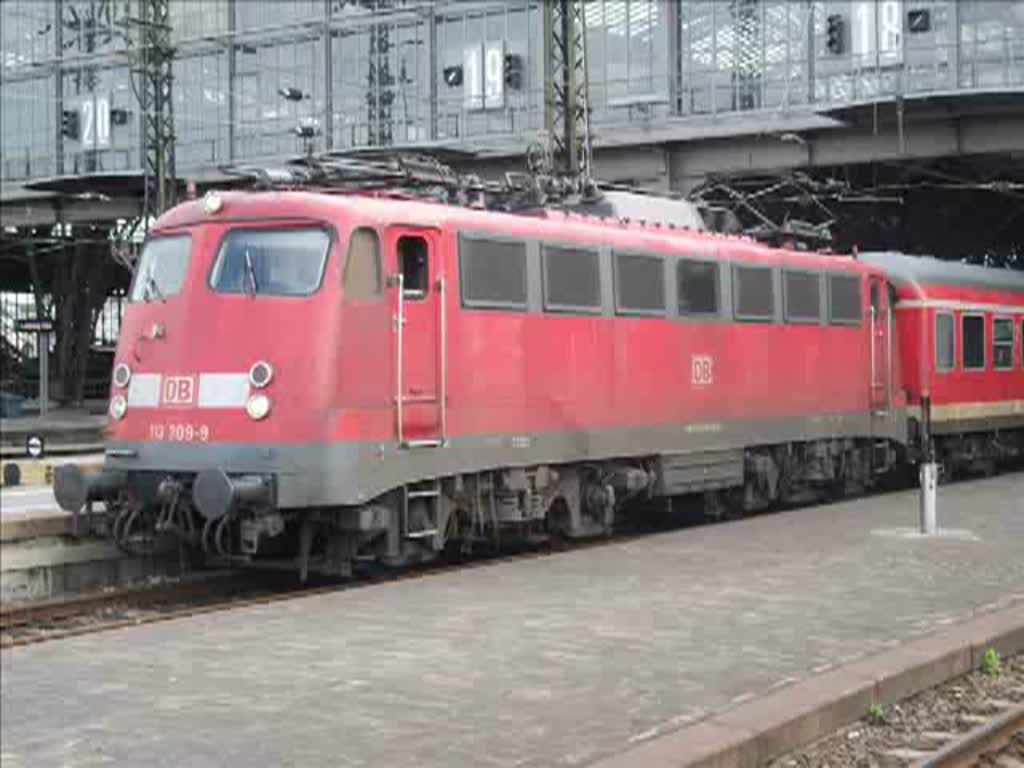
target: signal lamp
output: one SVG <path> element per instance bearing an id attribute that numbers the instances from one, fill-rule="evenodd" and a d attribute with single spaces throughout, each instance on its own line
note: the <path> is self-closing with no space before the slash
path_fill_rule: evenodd
<path id="1" fill-rule="evenodd" d="M 450 87 L 457 87 L 463 83 L 463 70 L 461 66 L 451 66 L 443 68 L 443 76 L 445 84 Z"/>
<path id="2" fill-rule="evenodd" d="M 843 49 L 843 17 L 839 14 L 833 14 L 828 16 L 827 20 L 826 41 L 826 46 L 828 51 L 834 54 L 842 53 Z"/>

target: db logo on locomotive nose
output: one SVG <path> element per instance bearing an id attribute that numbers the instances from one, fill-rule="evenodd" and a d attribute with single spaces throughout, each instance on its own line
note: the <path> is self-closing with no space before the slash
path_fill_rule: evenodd
<path id="1" fill-rule="evenodd" d="M 163 404 L 168 405 L 179 406 L 192 404 L 194 400 L 194 377 L 190 376 L 169 376 L 164 379 L 163 388 Z"/>

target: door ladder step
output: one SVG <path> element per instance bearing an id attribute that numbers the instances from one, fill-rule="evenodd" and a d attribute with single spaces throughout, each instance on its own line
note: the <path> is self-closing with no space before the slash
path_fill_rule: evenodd
<path id="1" fill-rule="evenodd" d="M 434 404 L 439 402 L 437 395 L 403 395 L 402 400 L 402 404 Z"/>
<path id="2" fill-rule="evenodd" d="M 404 441 L 399 444 L 401 448 L 409 449 L 424 448 L 440 447 L 445 444 L 443 440 L 439 438 L 429 438 L 431 439 L 408 440 Z"/>

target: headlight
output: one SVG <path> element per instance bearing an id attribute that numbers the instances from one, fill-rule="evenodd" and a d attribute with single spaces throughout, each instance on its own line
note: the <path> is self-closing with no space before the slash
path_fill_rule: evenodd
<path id="1" fill-rule="evenodd" d="M 126 413 L 128 405 L 126 398 L 122 395 L 118 394 L 111 399 L 109 411 L 111 416 L 115 419 L 118 420 L 122 419 Z"/>
<path id="2" fill-rule="evenodd" d="M 249 397 L 245 406 L 248 416 L 254 420 L 262 420 L 269 414 L 271 407 L 271 402 L 269 396 L 259 393 Z"/>
<path id="3" fill-rule="evenodd" d="M 204 208 L 207 214 L 215 214 L 223 207 L 223 200 L 218 192 L 211 190 L 205 194 L 203 201 Z"/>
<path id="4" fill-rule="evenodd" d="M 127 387 L 131 378 L 131 371 L 127 364 L 121 363 L 115 367 L 113 374 L 113 383 L 119 388 Z"/>
<path id="5" fill-rule="evenodd" d="M 263 361 L 259 361 L 252 366 L 249 372 L 249 382 L 255 388 L 262 388 L 267 386 L 271 381 L 273 377 L 273 368 L 270 363 Z"/>

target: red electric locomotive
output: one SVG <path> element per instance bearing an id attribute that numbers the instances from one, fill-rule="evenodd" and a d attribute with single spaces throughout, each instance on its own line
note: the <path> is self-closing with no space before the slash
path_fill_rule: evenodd
<path id="1" fill-rule="evenodd" d="M 67 510 L 102 498 L 111 517 L 113 537 L 128 548 L 170 532 L 232 561 L 285 557 L 308 569 L 344 575 L 361 559 L 401 564 L 429 559 L 447 546 L 558 534 L 575 537 L 606 533 L 637 499 L 700 494 L 710 515 L 863 490 L 908 453 L 910 408 L 919 407 L 922 377 L 903 358 L 918 360 L 911 310 L 894 305 L 887 266 L 844 257 L 787 251 L 698 231 L 555 211 L 524 215 L 384 196 L 316 191 L 218 192 L 179 206 L 161 217 L 141 254 L 116 355 L 104 472 L 89 479 L 70 466 L 57 471 L 56 497 Z M 998 385 L 1014 403 L 1007 425 L 1019 427 L 1024 376 L 1018 364 Z M 978 296 L 1001 316 L 1024 306 L 1019 279 L 1009 291 Z M 933 403 L 945 406 L 946 389 L 932 383 Z"/>

